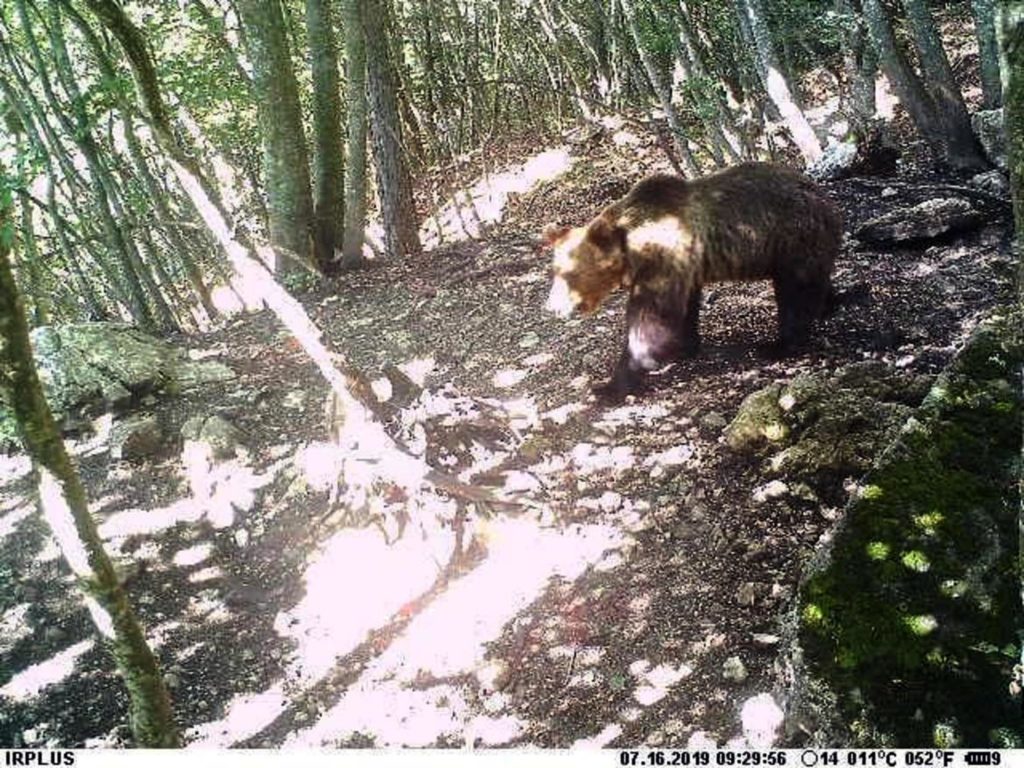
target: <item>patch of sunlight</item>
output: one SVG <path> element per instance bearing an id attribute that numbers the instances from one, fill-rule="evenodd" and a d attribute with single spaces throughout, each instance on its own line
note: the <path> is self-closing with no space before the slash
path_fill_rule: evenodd
<path id="1" fill-rule="evenodd" d="M 941 525 L 945 518 L 944 514 L 936 510 L 928 513 L 914 516 L 913 519 L 914 524 L 929 536 L 935 536 L 938 532 L 938 527 Z"/>
<path id="2" fill-rule="evenodd" d="M 802 617 L 805 622 L 811 625 L 821 625 L 824 621 L 824 613 L 820 606 L 809 602 L 805 607 L 802 613 Z"/>
<path id="3" fill-rule="evenodd" d="M 232 287 L 223 284 L 215 286 L 211 291 L 210 294 L 211 301 L 219 313 L 225 317 L 229 317 L 243 312 L 246 308 L 242 299 L 239 295 Z"/>
<path id="4" fill-rule="evenodd" d="M 209 558 L 213 552 L 213 545 L 210 543 L 202 543 L 183 550 L 178 551 L 172 558 L 172 562 L 176 565 L 182 567 L 187 567 L 199 564 Z"/>
<path id="5" fill-rule="evenodd" d="M 550 648 L 547 654 L 549 658 L 556 661 L 560 659 L 570 659 L 578 666 L 595 666 L 600 663 L 606 652 L 605 648 L 597 646 L 586 646 L 560 645 Z"/>
<path id="6" fill-rule="evenodd" d="M 428 216 L 421 229 L 421 241 L 426 248 L 433 248 L 444 242 L 455 242 L 480 236 L 485 225 L 500 223 L 510 196 L 527 193 L 541 183 L 558 178 L 570 169 L 573 162 L 567 147 L 558 147 L 538 154 L 521 164 L 512 166 L 501 172 L 488 174 L 467 189 L 459 191 L 432 216 Z"/>
<path id="7" fill-rule="evenodd" d="M 606 726 L 596 735 L 579 739 L 572 744 L 571 749 L 597 749 L 605 747 L 622 734 L 623 729 L 621 725 L 617 724 L 611 724 Z"/>
<path id="8" fill-rule="evenodd" d="M 16 531 L 20 523 L 30 517 L 35 512 L 35 505 L 30 502 L 26 502 L 0 517 L 0 540 L 4 539 Z"/>
<path id="9" fill-rule="evenodd" d="M 503 369 L 495 373 L 492 377 L 492 384 L 499 389 L 506 389 L 514 387 L 525 379 L 529 375 L 529 371 L 520 369 Z"/>
<path id="10" fill-rule="evenodd" d="M 231 613 L 220 597 L 216 589 L 211 588 L 203 590 L 190 598 L 186 610 L 187 614 L 197 619 L 212 622 L 224 622 L 231 618 Z"/>
<path id="11" fill-rule="evenodd" d="M 705 731 L 700 730 L 694 732 L 689 738 L 686 745 L 686 750 L 693 750 L 710 751 L 717 750 L 717 742 L 713 739 L 709 737 Z"/>
<path id="12" fill-rule="evenodd" d="M 522 364 L 531 367 L 540 367 L 546 365 L 554 360 L 554 355 L 549 352 L 544 352 L 535 354 L 523 359 Z"/>
<path id="13" fill-rule="evenodd" d="M 890 545 L 884 542 L 877 541 L 873 542 L 869 542 L 866 547 L 866 552 L 868 557 L 873 560 L 879 561 L 884 560 L 889 556 L 891 549 Z"/>
<path id="14" fill-rule="evenodd" d="M 952 598 L 960 598 L 967 594 L 969 590 L 969 586 L 966 581 L 957 579 L 949 579 L 943 581 L 940 586 L 940 590 L 943 595 Z"/>
<path id="15" fill-rule="evenodd" d="M 53 562 L 59 559 L 61 555 L 59 548 L 55 540 L 51 538 L 47 538 L 41 550 L 36 555 L 33 561 L 35 565 L 40 565 Z"/>
<path id="16" fill-rule="evenodd" d="M 435 580 L 451 551 L 438 551 L 428 542 L 417 536 L 408 535 L 390 546 L 377 529 L 341 530 L 331 538 L 305 572 L 305 597 L 291 610 L 277 614 L 274 625 L 278 634 L 296 641 L 295 660 L 302 677 L 311 681 L 325 674 L 338 658 L 349 653 L 366 638 L 367 633 L 388 623 L 404 606 L 427 590 Z"/>
<path id="17" fill-rule="evenodd" d="M 0 697 L 5 697 L 17 702 L 23 702 L 40 694 L 46 687 L 58 683 L 71 675 L 79 658 L 94 646 L 94 640 L 88 639 L 75 644 L 50 658 L 14 674 L 8 682 L 0 688 Z"/>
<path id="18" fill-rule="evenodd" d="M 97 417 L 91 421 L 92 434 L 81 440 L 65 440 L 65 444 L 70 454 L 79 458 L 90 457 L 110 451 L 109 438 L 114 421 L 113 413 L 107 412 Z"/>
<path id="19" fill-rule="evenodd" d="M 605 573 L 616 569 L 624 564 L 625 560 L 623 556 L 620 552 L 609 552 L 597 563 L 593 567 L 595 572 Z"/>
<path id="20" fill-rule="evenodd" d="M 648 707 L 656 703 L 665 697 L 672 686 L 691 675 L 693 671 L 691 666 L 684 663 L 677 666 L 662 664 L 649 669 L 651 663 L 642 659 L 639 663 L 635 662 L 630 668 L 630 672 L 637 678 L 638 685 L 633 693 L 633 697 L 641 706 Z"/>
<path id="21" fill-rule="evenodd" d="M 82 599 L 98 631 L 111 641 L 115 638 L 115 632 L 113 622 L 113 618 L 107 608 L 102 605 L 96 598 L 89 594 L 83 594 Z"/>
<path id="22" fill-rule="evenodd" d="M 903 619 L 905 625 L 914 635 L 921 636 L 925 636 L 936 630 L 938 626 L 938 620 L 932 615 L 926 613 L 921 615 L 908 616 Z"/>
<path id="23" fill-rule="evenodd" d="M 223 343 L 219 343 L 208 349 L 202 349 L 190 348 L 187 353 L 189 360 L 194 361 L 201 361 L 213 357 L 221 357 L 227 354 L 227 345 Z"/>
<path id="24" fill-rule="evenodd" d="M 595 427 L 612 434 L 618 427 L 634 425 L 648 427 L 654 426 L 670 415 L 664 405 L 641 403 L 617 407 L 606 412 L 603 417 L 594 423 Z"/>
<path id="25" fill-rule="evenodd" d="M 258 733 L 275 720 L 284 710 L 289 702 L 281 684 L 276 684 L 269 689 L 261 692 L 240 694 L 227 704 L 224 716 L 219 719 L 196 725 L 187 732 L 187 748 L 224 748 L 232 746 Z"/>
<path id="26" fill-rule="evenodd" d="M 398 365 L 398 369 L 417 385 L 421 387 L 425 386 L 427 377 L 436 370 L 437 364 L 435 358 L 415 358 Z"/>
<path id="27" fill-rule="evenodd" d="M 929 571 L 931 567 L 930 561 L 926 554 L 918 550 L 912 550 L 904 553 L 901 557 L 901 561 L 906 568 L 919 573 L 925 573 Z"/>
<path id="28" fill-rule="evenodd" d="M 219 579 L 224 576 L 223 570 L 218 566 L 213 566 L 201 569 L 190 574 L 188 578 L 189 583 L 198 584 Z"/>
<path id="29" fill-rule="evenodd" d="M 9 484 L 28 476 L 32 469 L 32 464 L 30 459 L 26 455 L 18 454 L 9 456 L 0 454 L 0 487 L 4 487 Z"/>
<path id="30" fill-rule="evenodd" d="M 187 500 L 217 529 L 228 528 L 235 520 L 236 514 L 248 511 L 254 506 L 257 491 L 272 483 L 280 466 L 274 465 L 261 475 L 247 464 L 247 457 L 243 451 L 234 459 L 217 461 L 210 457 L 210 445 L 197 441 L 187 440 L 182 451 L 183 468 L 194 498 Z"/>
<path id="31" fill-rule="evenodd" d="M 755 749 L 766 749 L 772 747 L 775 742 L 778 731 L 784 720 L 784 715 L 781 709 L 770 694 L 762 693 L 747 699 L 741 707 L 741 720 L 743 734 L 746 740 Z"/>
<path id="32" fill-rule="evenodd" d="M 195 499 L 187 498 L 176 501 L 164 508 L 149 510 L 133 508 L 114 513 L 99 526 L 99 533 L 103 539 L 115 539 L 138 535 L 149 535 L 172 528 L 180 522 L 194 522 L 202 518 L 203 510 Z"/>
<path id="33" fill-rule="evenodd" d="M 899 100 L 892 90 L 891 85 L 887 78 L 883 75 L 879 75 L 876 79 L 875 84 L 875 92 L 876 116 L 885 122 L 889 122 L 893 120 L 895 112 L 895 107 L 899 102 Z"/>
<path id="34" fill-rule="evenodd" d="M 31 603 L 22 603 L 6 610 L 0 617 L 0 654 L 7 654 L 19 641 L 32 635 L 32 628 L 28 620 L 28 613 L 31 608 Z"/>
<path id="35" fill-rule="evenodd" d="M 859 497 L 868 500 L 876 500 L 881 499 L 884 495 L 884 491 L 880 486 L 872 484 L 861 489 Z"/>
<path id="36" fill-rule="evenodd" d="M 158 649 L 164 645 L 172 635 L 182 629 L 183 623 L 177 620 L 170 620 L 162 623 L 154 627 L 148 629 L 146 633 L 148 642 L 152 650 Z M 176 662 L 181 663 L 194 653 L 198 648 L 203 646 L 205 643 L 198 643 L 183 650 L 176 650 L 174 656 Z"/>
<path id="37" fill-rule="evenodd" d="M 38 486 L 40 507 L 53 535 L 60 544 L 61 552 L 73 571 L 84 579 L 92 575 L 88 554 L 84 544 L 75 527 L 74 516 L 63 493 L 63 488 L 56 478 L 48 469 L 40 468 Z"/>
<path id="38" fill-rule="evenodd" d="M 573 414 L 581 412 L 586 408 L 582 403 L 569 403 L 541 414 L 541 420 L 549 420 L 558 425 L 563 425 L 567 423 Z"/>
<path id="39" fill-rule="evenodd" d="M 676 467 L 684 464 L 692 458 L 694 454 L 694 450 L 692 446 L 688 444 L 680 444 L 667 449 L 658 453 L 652 454 L 646 457 L 643 462 L 643 467 Z"/>
<path id="40" fill-rule="evenodd" d="M 623 472 L 632 468 L 636 462 L 632 446 L 597 446 L 586 442 L 575 445 L 570 454 L 572 462 L 580 476 L 586 476 L 600 471 L 611 470 L 618 472 Z"/>
<path id="41" fill-rule="evenodd" d="M 543 528 L 531 520 L 498 518 L 490 522 L 487 556 L 475 569 L 455 581 L 423 609 L 385 650 L 368 664 L 338 703 L 313 726 L 294 735 L 287 746 L 319 746 L 359 733 L 370 737 L 378 747 L 431 745 L 441 739 L 484 738 L 470 727 L 474 716 L 459 692 L 443 684 L 428 686 L 430 682 L 475 674 L 483 687 L 499 667 L 486 659 L 489 644 L 496 640 L 510 620 L 537 599 L 553 578 L 573 581 L 608 550 L 622 544 L 622 534 L 612 526 L 583 525 L 568 531 Z M 355 597 L 375 606 L 379 599 L 375 591 L 400 574 L 389 574 L 385 580 L 366 576 L 366 569 L 377 570 L 378 558 L 357 569 L 360 594 L 339 599 L 338 578 L 330 580 L 330 611 L 338 623 L 352 624 L 349 606 Z M 521 730 L 521 722 L 505 720 L 499 735 L 508 740 Z M 407 569 L 405 558 L 399 557 L 393 568 L 400 572 Z M 350 557 L 366 558 L 362 551 Z"/>

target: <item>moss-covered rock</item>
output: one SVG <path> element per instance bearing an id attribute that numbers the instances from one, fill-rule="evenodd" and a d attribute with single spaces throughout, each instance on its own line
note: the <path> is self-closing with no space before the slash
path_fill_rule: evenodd
<path id="1" fill-rule="evenodd" d="M 773 384 L 748 396 L 741 405 L 737 415 L 725 432 L 727 443 L 738 452 L 770 454 L 768 471 L 804 477 L 827 483 L 848 476 L 860 476 L 870 468 L 874 459 L 912 412 L 928 390 L 929 378 L 894 369 L 881 362 L 870 361 L 846 366 L 832 374 L 818 373 L 798 376 L 787 384 Z"/>
<path id="2" fill-rule="evenodd" d="M 861 496 L 851 503 L 829 551 L 823 554 L 800 592 L 799 636 L 810 677 L 805 689 L 834 699 L 837 716 L 828 737 L 855 746 L 886 744 L 913 747 L 949 745 L 951 739 L 968 746 L 1011 741 L 1020 727 L 1020 703 L 1008 693 L 1014 664 L 1020 660 L 1020 630 L 1024 625 L 1020 601 L 1018 526 L 1021 435 L 1021 399 L 1016 377 L 1024 358 L 1016 319 L 997 315 L 978 330 L 871 473 Z"/>

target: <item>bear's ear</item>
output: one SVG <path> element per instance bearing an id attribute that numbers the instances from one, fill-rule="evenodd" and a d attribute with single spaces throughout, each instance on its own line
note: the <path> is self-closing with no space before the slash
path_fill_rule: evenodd
<path id="1" fill-rule="evenodd" d="M 594 220 L 590 225 L 587 232 L 587 239 L 598 248 L 609 251 L 618 246 L 624 247 L 625 232 L 622 228 L 615 225 L 606 218 L 601 217 Z"/>
<path id="2" fill-rule="evenodd" d="M 571 227 L 553 224 L 548 224 L 543 229 L 541 235 L 545 245 L 549 246 L 553 245 L 560 240 L 570 231 Z"/>

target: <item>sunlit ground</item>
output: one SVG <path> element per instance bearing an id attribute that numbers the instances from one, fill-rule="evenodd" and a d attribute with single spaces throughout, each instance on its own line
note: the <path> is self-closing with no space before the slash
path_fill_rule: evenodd
<path id="1" fill-rule="evenodd" d="M 421 228 L 421 240 L 426 248 L 433 248 L 440 244 L 481 237 L 485 227 L 501 222 L 510 195 L 527 193 L 541 183 L 558 178 L 571 168 L 573 161 L 566 146 L 545 151 L 524 162 L 495 173 L 486 175 L 466 189 L 460 190 L 448 201 L 442 204 L 434 215 L 428 218 Z"/>

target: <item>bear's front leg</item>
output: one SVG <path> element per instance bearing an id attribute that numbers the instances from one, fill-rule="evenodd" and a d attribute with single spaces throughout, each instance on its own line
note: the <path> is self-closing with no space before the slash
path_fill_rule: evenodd
<path id="1" fill-rule="evenodd" d="M 633 296 L 627 306 L 627 334 L 624 347 L 614 368 L 610 382 L 595 388 L 595 393 L 603 398 L 615 401 L 621 400 L 627 395 L 638 390 L 643 383 L 648 372 L 676 358 L 681 348 L 677 320 L 665 317 L 648 303 Z"/>

